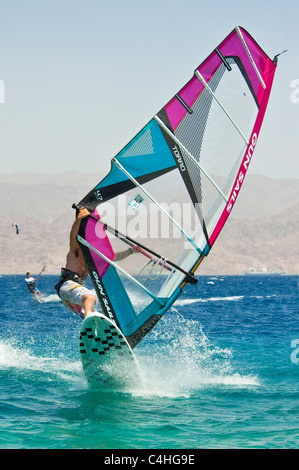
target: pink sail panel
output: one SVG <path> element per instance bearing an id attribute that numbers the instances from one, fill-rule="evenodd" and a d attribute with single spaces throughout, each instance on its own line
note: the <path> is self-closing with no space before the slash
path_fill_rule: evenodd
<path id="1" fill-rule="evenodd" d="M 180 96 L 190 108 L 204 89 L 204 86 L 197 77 L 194 76 L 187 84 L 179 93 Z M 168 116 L 171 125 L 173 130 L 176 130 L 178 126 L 186 115 L 187 114 L 187 110 L 183 108 L 181 104 L 177 98 L 173 98 L 164 108 Z"/>
<path id="2" fill-rule="evenodd" d="M 264 90 L 263 86 L 250 59 L 242 41 L 239 36 L 237 30 L 233 30 L 221 44 L 217 48 L 225 58 L 233 57 L 239 60 L 248 78 L 260 105 L 263 98 Z M 272 61 L 263 51 L 246 30 L 240 28 L 241 32 L 252 57 L 265 83 L 268 81 L 268 77 L 271 72 Z M 190 108 L 198 98 L 204 89 L 204 86 L 198 78 L 194 75 L 178 94 Z M 197 69 L 208 84 L 221 65 L 222 61 L 215 49 L 210 55 Z M 165 107 L 166 112 L 174 132 L 188 112 L 183 107 L 175 96 Z"/>
<path id="3" fill-rule="evenodd" d="M 256 95 L 260 105 L 263 97 L 264 89 L 255 69 L 245 48 L 236 30 L 234 30 L 221 44 L 218 48 L 224 57 L 237 57 L 240 59 Z M 247 31 L 242 28 L 239 28 L 241 33 L 260 74 L 264 82 L 268 81 L 269 68 L 273 62 L 263 51 Z"/>
<path id="4" fill-rule="evenodd" d="M 87 222 L 85 236 L 88 243 L 95 248 L 105 256 L 111 260 L 114 260 L 115 255 L 108 237 L 106 231 L 104 227 L 101 223 L 96 222 L 91 216 Z M 100 277 L 103 277 L 108 268 L 110 264 L 98 255 L 91 251 L 91 255 L 96 266 Z M 96 208 L 91 214 L 98 219 L 101 219 Z"/>

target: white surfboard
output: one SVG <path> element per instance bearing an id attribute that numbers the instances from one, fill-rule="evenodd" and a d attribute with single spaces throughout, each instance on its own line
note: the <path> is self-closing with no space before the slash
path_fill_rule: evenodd
<path id="1" fill-rule="evenodd" d="M 138 364 L 134 354 L 130 346 L 120 330 L 113 322 L 104 315 L 100 313 L 94 312 L 86 317 L 82 324 L 80 334 L 80 352 L 83 369 L 88 382 L 94 385 L 98 385 L 102 382 L 113 387 L 118 386 L 126 386 L 135 385 L 140 380 Z"/>

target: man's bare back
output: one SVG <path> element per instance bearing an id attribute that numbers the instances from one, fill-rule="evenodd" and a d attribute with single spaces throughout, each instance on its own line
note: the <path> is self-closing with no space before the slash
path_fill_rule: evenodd
<path id="1" fill-rule="evenodd" d="M 81 249 L 79 248 L 80 249 L 70 250 L 68 253 L 66 259 L 66 269 L 76 273 L 85 281 L 88 276 L 88 271 L 82 253 Z"/>
<path id="2" fill-rule="evenodd" d="M 66 258 L 66 264 L 65 268 L 62 268 L 62 273 L 65 272 L 66 276 L 62 278 L 62 282 L 58 283 L 56 287 L 63 304 L 76 313 L 87 315 L 92 312 L 96 299 L 95 295 L 81 284 L 80 277 L 83 282 L 87 278 L 88 272 L 81 249 L 77 240 L 77 236 L 82 219 L 90 215 L 89 211 L 81 207 L 72 226 L 70 234 L 70 248 Z M 79 276 L 78 280 L 72 276 L 68 278 L 72 273 Z"/>
<path id="3" fill-rule="evenodd" d="M 83 255 L 81 249 L 77 240 L 77 235 L 80 225 L 82 219 L 90 215 L 89 211 L 85 208 L 81 208 L 78 213 L 70 233 L 70 249 L 67 255 L 66 260 L 66 268 L 76 273 L 84 280 L 88 277 L 88 272 Z"/>

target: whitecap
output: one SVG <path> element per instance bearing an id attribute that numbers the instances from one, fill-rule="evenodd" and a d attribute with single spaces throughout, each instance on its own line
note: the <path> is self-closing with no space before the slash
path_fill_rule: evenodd
<path id="1" fill-rule="evenodd" d="M 259 385 L 259 378 L 248 375 L 241 375 L 233 369 L 232 361 L 233 354 L 229 347 L 221 348 L 211 343 L 205 334 L 199 322 L 185 319 L 182 315 L 177 313 L 161 320 L 162 325 L 151 333 L 151 342 L 145 347 L 136 348 L 135 352 L 141 370 L 142 382 L 132 393 L 145 397 L 151 397 L 156 396 L 174 398 L 183 397 L 187 398 L 197 391 L 211 387 L 229 386 L 238 387 L 250 387 Z"/>
<path id="2" fill-rule="evenodd" d="M 176 305 L 189 305 L 197 303 L 219 302 L 221 302 L 226 301 L 224 302 L 234 301 L 232 302 L 238 301 L 244 299 L 244 296 L 228 296 L 226 297 L 213 297 L 207 298 L 187 299 L 179 299 L 176 301 Z"/>

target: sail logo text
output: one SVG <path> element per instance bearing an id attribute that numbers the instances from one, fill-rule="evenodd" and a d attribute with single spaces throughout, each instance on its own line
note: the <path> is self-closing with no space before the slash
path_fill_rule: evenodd
<path id="1" fill-rule="evenodd" d="M 105 291 L 103 286 L 100 281 L 100 279 L 97 272 L 95 271 L 92 272 L 93 276 L 93 277 L 99 290 L 100 295 L 100 299 L 101 299 L 104 305 L 105 310 L 107 313 L 110 319 L 110 320 L 114 320 L 113 317 L 112 311 Z"/>
<path id="2" fill-rule="evenodd" d="M 103 199 L 103 197 L 100 190 L 95 190 L 97 191 L 94 191 L 95 196 L 98 201 L 102 201 Z"/>
<path id="3" fill-rule="evenodd" d="M 252 158 L 253 152 L 255 148 L 257 142 L 258 136 L 255 132 L 252 137 L 251 142 L 248 148 L 247 153 L 245 157 L 242 165 L 244 169 L 243 171 L 242 166 L 237 177 L 236 182 L 231 195 L 229 201 L 227 205 L 227 212 L 231 212 L 232 209 L 240 190 L 245 177 L 245 175 L 248 169 L 249 164 Z"/>
<path id="4" fill-rule="evenodd" d="M 186 171 L 186 168 L 183 159 L 177 146 L 172 147 L 173 153 L 177 161 L 179 167 L 181 171 Z"/>

